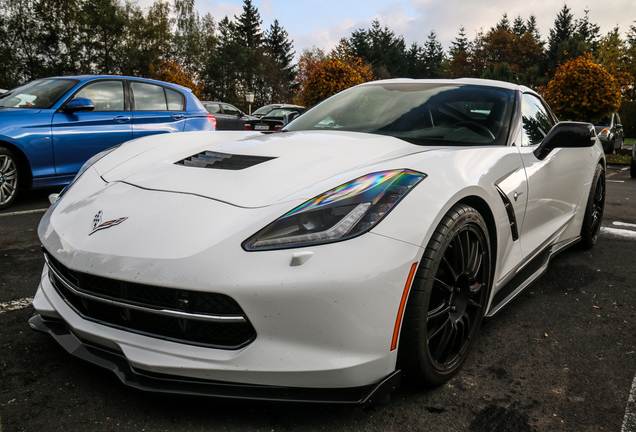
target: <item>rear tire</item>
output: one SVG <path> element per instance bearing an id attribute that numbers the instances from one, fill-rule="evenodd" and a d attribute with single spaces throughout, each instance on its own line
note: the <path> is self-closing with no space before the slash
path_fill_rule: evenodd
<path id="1" fill-rule="evenodd" d="M 0 147 L 0 210 L 9 207 L 16 199 L 19 180 L 19 175 L 17 161 L 13 153 L 8 149 L 4 147 Z"/>
<path id="2" fill-rule="evenodd" d="M 474 344 L 487 304 L 491 280 L 491 252 L 487 228 L 483 218 L 475 209 L 466 205 L 457 204 L 447 213 L 438 226 L 425 251 L 416 274 L 406 308 L 400 341 L 398 363 L 405 376 L 405 381 L 421 385 L 440 385 L 452 378 L 460 369 Z"/>
<path id="3" fill-rule="evenodd" d="M 634 157 L 633 156 L 631 161 L 630 168 L 630 174 L 631 178 L 636 178 L 636 162 L 634 159 Z"/>
<path id="4" fill-rule="evenodd" d="M 603 167 L 600 163 L 596 168 L 589 195 L 581 231 L 581 245 L 583 249 L 589 249 L 593 247 L 597 240 L 601 225 L 604 211 L 605 195 L 605 172 Z"/>

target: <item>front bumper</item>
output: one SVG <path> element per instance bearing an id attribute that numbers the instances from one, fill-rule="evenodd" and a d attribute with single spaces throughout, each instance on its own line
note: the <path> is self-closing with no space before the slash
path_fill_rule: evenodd
<path id="1" fill-rule="evenodd" d="M 36 311 L 29 320 L 29 324 L 33 330 L 50 334 L 64 349 L 74 356 L 111 371 L 116 375 L 123 384 L 139 390 L 160 393 L 215 397 L 227 399 L 260 400 L 283 402 L 300 402 L 372 405 L 386 401 L 390 393 L 399 387 L 401 374 L 399 370 L 394 371 L 378 383 L 354 388 L 299 388 L 210 381 L 150 373 L 132 367 L 123 355 L 78 339 L 63 321 L 44 317 Z"/>

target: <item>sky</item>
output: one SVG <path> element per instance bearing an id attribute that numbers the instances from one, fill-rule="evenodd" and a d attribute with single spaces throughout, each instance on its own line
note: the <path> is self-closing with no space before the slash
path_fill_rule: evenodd
<path id="1" fill-rule="evenodd" d="M 403 36 L 408 46 L 415 41 L 423 47 L 431 30 L 435 32 L 447 52 L 463 25 L 468 39 L 472 40 L 480 29 L 487 31 L 497 23 L 505 12 L 512 23 L 519 14 L 526 21 L 532 14 L 536 16 L 542 39 L 547 41 L 549 32 L 558 13 L 566 3 L 575 19 L 583 18 L 585 10 L 589 10 L 590 21 L 600 26 L 601 35 L 605 35 L 618 25 L 623 38 L 631 25 L 636 25 L 636 0 L 569 0 L 565 2 L 550 0 L 383 0 L 324 0 L 318 1 L 296 0 L 252 0 L 252 4 L 258 8 L 263 24 L 263 30 L 267 30 L 276 18 L 288 33 L 298 57 L 305 48 L 319 47 L 327 52 L 335 47 L 341 38 L 350 36 L 353 31 L 360 29 L 369 29 L 373 20 L 378 19 L 382 27 L 386 26 L 398 36 Z M 242 14 L 243 0 L 196 0 L 196 8 L 201 15 L 210 12 L 217 22 L 226 16 L 231 18 Z M 149 7 L 154 0 L 138 0 L 140 7 Z"/>

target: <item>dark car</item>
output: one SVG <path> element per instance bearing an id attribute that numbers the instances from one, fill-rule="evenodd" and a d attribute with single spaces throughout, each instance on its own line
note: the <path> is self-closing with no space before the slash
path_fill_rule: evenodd
<path id="1" fill-rule="evenodd" d="M 269 132 L 280 130 L 285 124 L 285 116 L 290 113 L 295 113 L 302 114 L 306 109 L 303 107 L 295 107 L 293 108 L 278 108 L 271 111 L 265 116 L 261 117 L 260 119 L 250 120 L 245 123 L 245 130 L 251 130 Z"/>
<path id="2" fill-rule="evenodd" d="M 267 115 L 275 109 L 282 108 L 292 108 L 297 111 L 302 112 L 299 110 L 305 110 L 305 107 L 297 105 L 289 104 L 270 104 L 262 107 L 253 112 L 252 116 L 259 118 Z"/>
<path id="3" fill-rule="evenodd" d="M 23 189 L 64 185 L 70 182 L 84 163 L 95 154 L 129 140 L 158 133 L 214 130 L 213 126 L 204 107 L 188 88 L 151 79 L 104 75 L 82 75 L 39 79 L 14 88 L 0 96 L 0 209 L 7 207 L 15 200 L 18 188 Z"/>
<path id="4" fill-rule="evenodd" d="M 630 175 L 632 178 L 636 178 L 636 144 L 635 142 L 632 146 L 632 155 L 630 167 Z"/>
<path id="5" fill-rule="evenodd" d="M 614 113 L 604 117 L 602 119 L 594 124 L 597 134 L 603 146 L 603 148 L 606 154 L 612 154 L 616 149 L 620 149 L 624 140 L 624 131 L 618 113 Z"/>
<path id="6" fill-rule="evenodd" d="M 256 118 L 247 114 L 246 114 L 234 106 L 228 103 L 211 101 L 202 101 L 202 103 L 210 115 L 214 118 L 217 130 L 244 130 L 246 120 L 251 120 Z"/>

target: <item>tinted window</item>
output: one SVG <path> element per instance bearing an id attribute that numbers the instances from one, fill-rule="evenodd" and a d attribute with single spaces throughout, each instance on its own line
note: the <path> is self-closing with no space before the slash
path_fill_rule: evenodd
<path id="1" fill-rule="evenodd" d="M 554 125 L 553 119 L 539 98 L 531 94 L 524 94 L 522 101 L 523 132 L 522 141 L 523 146 L 540 144 Z"/>
<path id="2" fill-rule="evenodd" d="M 220 105 L 215 103 L 206 103 L 204 105 L 207 111 L 211 114 L 220 113 L 221 111 Z"/>
<path id="3" fill-rule="evenodd" d="M 78 82 L 77 80 L 61 79 L 44 79 L 30 82 L 0 95 L 0 107 L 22 108 L 43 109 L 50 108 L 67 92 Z"/>
<path id="4" fill-rule="evenodd" d="M 92 101 L 94 107 L 94 111 L 120 111 L 124 110 L 124 91 L 123 82 L 118 80 L 116 81 L 102 81 L 91 83 L 81 89 L 74 97 L 77 98 L 86 98 Z"/>
<path id="5" fill-rule="evenodd" d="M 165 88 L 168 104 L 168 110 L 173 111 L 181 111 L 185 110 L 185 99 L 183 95 L 177 91 Z"/>
<path id="6" fill-rule="evenodd" d="M 253 112 L 253 115 L 265 115 L 271 111 L 279 106 L 280 105 L 267 105 L 260 108 Z"/>
<path id="7" fill-rule="evenodd" d="M 158 85 L 136 82 L 131 83 L 131 84 L 136 111 L 167 111 L 168 109 L 166 98 L 163 87 Z"/>
<path id="8" fill-rule="evenodd" d="M 225 114 L 234 115 L 239 115 L 241 114 L 239 110 L 233 106 L 232 105 L 224 104 L 223 105 L 223 109 Z"/>

